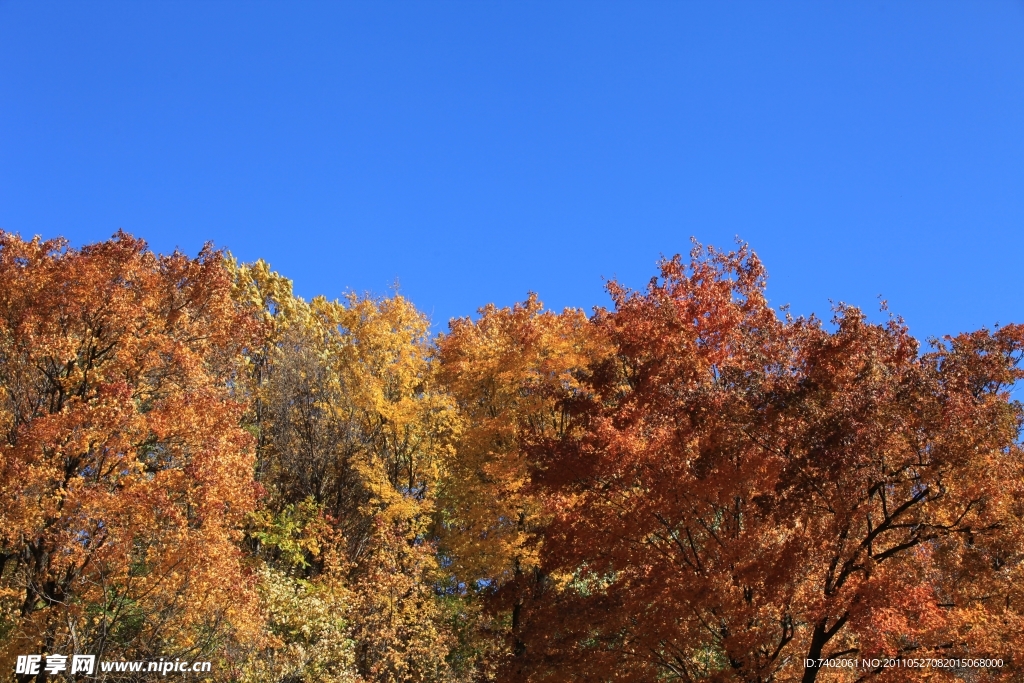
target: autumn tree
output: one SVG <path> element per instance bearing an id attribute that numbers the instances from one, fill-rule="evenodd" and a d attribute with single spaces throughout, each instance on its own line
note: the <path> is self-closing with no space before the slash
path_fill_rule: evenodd
<path id="1" fill-rule="evenodd" d="M 525 647 L 520 616 L 525 596 L 535 589 L 542 576 L 538 556 L 548 518 L 542 499 L 529 489 L 533 459 L 528 445 L 543 439 L 555 439 L 572 435 L 576 425 L 562 401 L 580 391 L 587 374 L 607 350 L 600 333 L 577 308 L 558 313 L 546 310 L 534 294 L 524 302 L 508 308 L 483 307 L 477 320 L 464 318 L 452 321 L 449 332 L 437 340 L 440 382 L 456 402 L 467 424 L 459 436 L 441 491 L 441 538 L 450 570 L 468 595 L 477 594 L 469 606 L 484 637 L 479 643 L 481 667 L 496 667 L 511 654 L 511 666 L 516 667 Z"/>
<path id="2" fill-rule="evenodd" d="M 615 356 L 595 367 L 586 389 L 567 399 L 563 408 L 587 429 L 532 444 L 539 460 L 532 474 L 532 490 L 545 499 L 551 516 L 539 564 L 547 577 L 545 590 L 523 607 L 530 666 L 520 676 L 525 680 L 648 680 L 723 681 L 905 680 L 906 670 L 805 668 L 803 660 L 836 657 L 1000 657 L 1004 668 L 971 670 L 972 680 L 1009 680 L 1019 675 L 1021 534 L 1023 463 L 1019 445 L 1022 411 L 1008 391 L 1019 378 L 1024 328 L 1014 326 L 948 338 L 923 354 L 899 318 L 875 325 L 854 308 L 838 307 L 831 330 L 814 319 L 778 319 L 764 296 L 765 272 L 746 247 L 732 253 L 695 249 L 689 264 L 677 257 L 662 264 L 661 277 L 640 293 L 611 285 L 615 308 L 592 319 L 615 346 Z M 963 670 L 929 670 L 936 680 L 963 677 Z"/>
<path id="3" fill-rule="evenodd" d="M 16 653 L 91 653 L 103 658 L 221 658 L 232 640 L 258 638 L 251 581 L 242 563 L 240 527 L 255 503 L 252 439 L 239 424 L 243 408 L 230 394 L 242 348 L 252 340 L 254 325 L 231 297 L 232 283 L 221 254 L 207 247 L 194 259 L 179 253 L 157 257 L 140 241 L 121 232 L 108 241 L 73 250 L 64 240 L 27 240 L 0 232 L 0 648 L 2 666 L 12 666 Z"/>
<path id="4" fill-rule="evenodd" d="M 453 643 L 444 602 L 437 593 L 441 578 L 431 535 L 436 489 L 461 423 L 452 403 L 434 387 L 427 320 L 401 296 L 380 299 L 352 295 L 339 302 L 319 297 L 309 302 L 293 295 L 289 283 L 260 262 L 235 266 L 237 299 L 255 304 L 264 310 L 265 344 L 249 353 L 250 423 L 258 436 L 261 485 L 266 487 L 265 509 L 253 518 L 254 550 L 268 561 L 266 597 L 284 594 L 333 596 L 337 620 L 312 628 L 315 641 L 335 648 L 332 658 L 339 663 L 351 658 L 351 669 L 366 680 L 403 682 L 454 680 L 449 656 Z M 284 663 L 274 676 L 289 671 L 301 680 L 318 680 L 320 663 L 296 660 L 297 652 L 310 653 L 307 632 L 281 630 L 277 646 L 255 656 L 259 659 L 276 658 Z M 254 676 L 267 675 L 265 667 L 257 666 Z M 294 619 L 279 609 L 285 624 Z"/>
<path id="5" fill-rule="evenodd" d="M 207 247 L 197 257 L 156 255 L 129 235 L 81 248 L 0 234 L 0 666 L 25 652 L 94 653 L 105 659 L 217 659 L 216 679 L 248 683 L 429 683 L 496 680 L 794 682 L 908 679 L 991 681 L 1020 679 L 1024 474 L 1020 440 L 1024 411 L 1011 392 L 1023 376 L 1024 328 L 1013 325 L 935 340 L 923 350 L 898 317 L 875 324 L 856 308 L 838 305 L 831 322 L 778 315 L 767 302 L 765 270 L 747 246 L 730 253 L 696 247 L 687 261 L 677 256 L 640 292 L 611 283 L 612 310 L 547 312 L 535 296 L 507 309 L 490 305 L 432 338 L 426 317 L 401 295 L 303 299 L 263 261 L 243 265 Z M 904 657 L 1003 659 L 1003 667 L 908 669 L 806 666 L 804 662 L 837 657 L 865 661 Z"/>

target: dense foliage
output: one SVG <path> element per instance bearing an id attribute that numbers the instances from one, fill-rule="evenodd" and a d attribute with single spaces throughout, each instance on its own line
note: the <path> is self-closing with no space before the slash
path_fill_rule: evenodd
<path id="1" fill-rule="evenodd" d="M 779 316 L 765 298 L 765 271 L 751 251 L 702 249 L 666 261 L 645 291 L 610 284 L 611 310 L 551 312 L 533 296 L 511 308 L 485 307 L 431 338 L 427 318 L 402 296 L 303 300 L 264 261 L 242 265 L 220 251 L 159 256 L 128 234 L 82 248 L 0 232 L 0 667 L 12 672 L 17 654 L 63 652 L 130 660 L 181 658 L 214 662 L 207 680 L 249 682 L 700 681 L 1020 680 L 1024 557 L 1024 409 L 1011 392 L 1023 376 L 1024 327 L 1013 325 L 949 337 L 922 349 L 898 317 L 873 324 L 856 308 L 837 306 L 832 322 Z M 905 657 L 1001 659 L 1000 667 L 889 669 L 868 662 Z M 805 661 L 839 657 L 858 661 L 855 667 L 807 667 Z M 146 680 L 146 674 L 107 674 L 105 680 Z"/>

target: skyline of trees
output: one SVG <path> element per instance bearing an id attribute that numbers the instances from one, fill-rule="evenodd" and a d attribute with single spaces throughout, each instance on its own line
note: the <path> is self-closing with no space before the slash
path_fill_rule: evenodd
<path id="1" fill-rule="evenodd" d="M 426 316 L 401 295 L 303 299 L 264 261 L 244 264 L 208 246 L 196 257 L 155 254 L 130 234 L 82 248 L 0 232 L 0 668 L 26 653 L 96 654 L 109 659 L 205 658 L 215 662 L 208 680 L 249 682 L 618 681 L 906 681 L 908 670 L 804 667 L 805 658 L 1002 658 L 1003 667 L 908 672 L 932 680 L 1018 680 L 1020 673 L 1024 496 L 1023 409 L 1011 392 L 1023 376 L 1024 326 L 1011 325 L 948 337 L 923 350 L 898 316 L 873 324 L 855 307 L 837 306 L 832 322 L 781 315 L 767 305 L 764 268 L 746 244 L 728 252 L 696 245 L 689 256 L 664 260 L 647 288 L 633 292 L 612 281 L 609 309 L 548 311 L 534 294 L 510 308 L 487 305 L 433 337 Z"/>

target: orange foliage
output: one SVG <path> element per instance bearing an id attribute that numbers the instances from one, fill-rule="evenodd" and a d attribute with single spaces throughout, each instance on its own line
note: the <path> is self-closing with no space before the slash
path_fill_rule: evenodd
<path id="1" fill-rule="evenodd" d="M 254 503 L 251 438 L 237 425 L 242 408 L 229 394 L 237 356 L 254 329 L 230 297 L 231 283 L 219 253 L 206 248 L 198 258 L 153 255 L 142 242 L 120 233 L 113 240 L 75 250 L 62 241 L 28 241 L 0 232 L 0 592 L 4 666 L 18 653 L 75 651 L 113 658 L 208 657 L 231 637 L 254 637 L 249 581 L 243 569 L 237 528 Z"/>
<path id="2" fill-rule="evenodd" d="M 1020 442 L 1024 410 L 1010 392 L 1023 377 L 1024 327 L 1014 325 L 945 338 L 924 353 L 898 317 L 876 325 L 855 307 L 837 306 L 832 323 L 778 316 L 765 299 L 765 270 L 746 246 L 730 253 L 695 247 L 688 262 L 675 256 L 643 292 L 612 285 L 613 310 L 549 312 L 533 296 L 511 308 L 486 307 L 432 340 L 426 318 L 402 297 L 301 300 L 263 261 L 242 266 L 207 247 L 197 258 L 155 255 L 127 234 L 82 248 L 0 234 L 0 667 L 23 653 L 93 653 L 104 659 L 216 659 L 216 681 L 428 683 L 497 680 L 775 682 L 941 680 L 999 681 L 1021 679 L 1024 464 Z M 865 661 L 923 657 L 1003 659 L 1003 667 L 887 669 Z M 807 659 L 854 659 L 859 666 L 805 667 Z"/>
<path id="3" fill-rule="evenodd" d="M 521 653 L 520 616 L 523 600 L 539 578 L 538 554 L 547 520 L 542 501 L 529 490 L 532 457 L 528 450 L 530 443 L 545 438 L 557 438 L 573 433 L 576 425 L 559 401 L 580 392 L 589 367 L 596 364 L 608 350 L 581 310 L 568 309 L 559 314 L 545 310 L 535 294 L 525 302 L 504 310 L 490 305 L 480 310 L 480 320 L 461 319 L 452 322 L 450 332 L 439 339 L 440 382 L 456 401 L 467 423 L 456 444 L 456 456 L 449 464 L 441 493 L 442 517 L 441 539 L 456 579 L 472 593 L 475 586 L 486 586 L 486 594 L 501 588 L 499 599 L 490 605 L 508 617 L 503 626 L 500 619 L 480 623 L 493 638 L 508 639 L 512 655 Z M 493 666 L 502 656 L 493 652 L 488 659 Z"/>

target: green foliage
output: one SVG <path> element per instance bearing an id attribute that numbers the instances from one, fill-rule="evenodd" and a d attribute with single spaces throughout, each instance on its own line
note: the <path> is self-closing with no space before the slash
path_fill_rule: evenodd
<path id="1" fill-rule="evenodd" d="M 249 534 L 262 546 L 261 551 L 272 556 L 275 562 L 285 567 L 308 568 L 312 559 L 320 554 L 320 538 L 323 531 L 323 507 L 310 497 L 298 503 L 289 503 L 276 514 L 267 509 L 261 509 L 253 512 L 250 516 L 250 527 Z"/>

